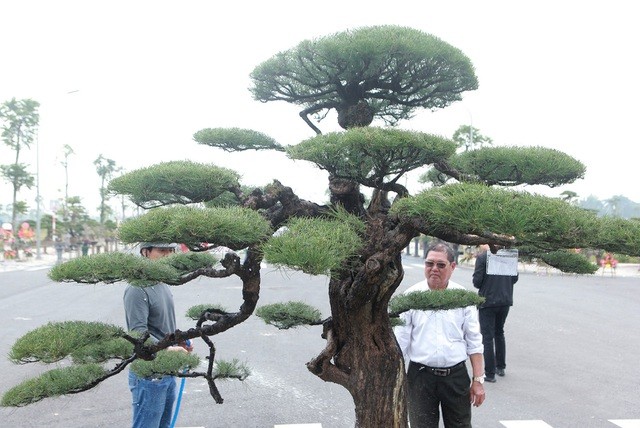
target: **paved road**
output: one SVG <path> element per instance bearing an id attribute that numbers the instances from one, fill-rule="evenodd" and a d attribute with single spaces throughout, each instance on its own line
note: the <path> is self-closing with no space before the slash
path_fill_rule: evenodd
<path id="1" fill-rule="evenodd" d="M 640 399 L 636 356 L 640 339 L 640 281 L 635 277 L 537 275 L 526 271 L 516 286 L 516 302 L 506 323 L 509 349 L 507 375 L 495 384 L 487 385 L 487 402 L 474 411 L 474 427 L 505 427 L 505 421 L 540 420 L 552 427 L 615 427 L 609 419 L 640 419 Z M 219 357 L 227 359 L 236 358 L 249 363 L 255 373 L 244 382 L 227 381 L 219 385 L 226 403 L 215 406 L 201 380 L 188 379 L 178 427 L 272 428 L 276 424 L 321 424 L 322 428 L 343 428 L 353 426 L 353 402 L 344 388 L 322 382 L 307 372 L 304 364 L 324 347 L 318 327 L 279 332 L 254 317 L 225 334 L 214 337 Z M 19 335 L 48 321 L 70 319 L 100 320 L 120 324 L 124 318 L 121 301 L 124 284 L 98 285 L 55 284 L 46 279 L 46 269 L 0 272 L 0 325 L 4 326 L 0 340 L 0 354 L 4 355 Z M 0 409 L 1 426 L 22 427 L 126 427 L 130 423 L 129 394 L 124 376 L 119 376 L 86 393 L 47 400 L 21 409 Z M 260 304 L 295 299 L 314 303 L 327 316 L 326 279 L 292 272 L 284 273 L 266 268 Z M 232 310 L 240 304 L 240 284 L 232 279 L 218 280 L 202 279 L 173 289 L 179 315 L 195 302 L 220 303 Z M 0 393 L 42 367 L 12 365 L 0 357 Z M 418 281 L 422 275 L 419 258 L 406 257 L 407 273 L 399 292 Z M 453 279 L 470 288 L 471 267 L 460 266 Z M 179 317 L 179 328 L 189 328 L 188 320 Z M 204 355 L 204 347 L 198 344 L 195 350 Z"/>
<path id="2" fill-rule="evenodd" d="M 611 419 L 635 419 L 635 428 L 640 426 L 640 389 L 638 385 L 637 353 L 640 349 L 640 280 L 636 275 L 621 277 L 601 276 L 544 275 L 528 271 L 521 274 L 515 289 L 515 305 L 511 310 L 506 324 L 507 346 L 507 375 L 494 384 L 486 384 L 487 400 L 480 408 L 474 410 L 474 427 L 504 427 L 499 421 L 542 420 L 551 427 L 564 428 L 605 427 L 616 428 Z M 454 279 L 471 289 L 472 267 L 462 266 L 455 271 Z M 413 269 L 420 271 L 422 267 L 414 262 L 406 265 L 415 265 Z"/>

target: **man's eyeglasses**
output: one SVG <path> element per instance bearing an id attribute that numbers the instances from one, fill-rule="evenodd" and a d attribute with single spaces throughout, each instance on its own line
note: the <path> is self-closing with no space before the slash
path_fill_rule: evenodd
<path id="1" fill-rule="evenodd" d="M 428 268 L 432 268 L 435 266 L 439 267 L 437 268 L 439 269 L 443 269 L 447 267 L 449 263 L 441 262 L 425 261 L 425 266 Z"/>

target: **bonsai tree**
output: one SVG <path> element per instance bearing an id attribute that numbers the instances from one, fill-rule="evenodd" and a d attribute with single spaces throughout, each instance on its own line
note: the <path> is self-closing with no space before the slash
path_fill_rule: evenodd
<path id="1" fill-rule="evenodd" d="M 300 105 L 302 118 L 316 135 L 287 148 L 256 130 L 229 128 L 202 129 L 194 134 L 195 142 L 228 151 L 276 150 L 327 171 L 330 202 L 324 206 L 299 198 L 291 188 L 276 180 L 258 189 L 243 188 L 236 172 L 215 165 L 183 161 L 168 162 L 133 171 L 110 181 L 109 190 L 124 195 L 149 212 L 123 222 L 118 233 L 123 242 L 156 241 L 185 243 L 192 251 L 155 262 L 117 253 L 83 257 L 55 267 L 49 275 L 55 280 L 85 283 L 110 282 L 123 279 L 141 286 L 158 280 L 177 286 L 198 277 L 236 277 L 242 285 L 242 305 L 232 312 L 203 301 L 193 309 L 194 327 L 186 331 L 175 331 L 154 345 L 114 327 L 101 326 L 102 337 L 79 329 L 65 336 L 75 339 L 74 349 L 105 349 L 113 338 L 120 350 L 93 352 L 92 362 L 105 361 L 100 355 L 120 356 L 116 368 L 98 368 L 71 387 L 57 389 L 57 394 L 87 389 L 130 364 L 147 360 L 153 365 L 166 347 L 187 339 L 202 339 L 211 346 L 210 362 L 206 372 L 185 374 L 206 377 L 215 400 L 221 401 L 213 380 L 220 375 L 246 376 L 237 366 L 218 374 L 210 337 L 228 330 L 255 313 L 280 329 L 306 324 L 321 326 L 326 345 L 307 362 L 308 370 L 321 379 L 344 386 L 354 399 L 356 427 L 407 427 L 404 363 L 391 327 L 398 314 L 409 309 L 443 309 L 478 304 L 476 293 L 447 290 L 410 299 L 393 295 L 403 279 L 402 250 L 420 234 L 457 244 L 517 246 L 521 254 L 533 255 L 566 272 L 593 273 L 598 268 L 570 249 L 582 247 L 603 248 L 617 253 L 639 254 L 640 223 L 600 217 L 562 201 L 513 189 L 513 185 L 542 184 L 557 186 L 583 177 L 585 166 L 563 153 L 545 148 L 487 147 L 456 154 L 456 142 L 442 137 L 388 126 L 408 118 L 418 108 L 442 108 L 460 99 L 463 92 L 477 88 L 477 79 L 469 59 L 457 49 L 432 36 L 408 27 L 380 26 L 353 30 L 301 43 L 257 66 L 252 74 L 254 98 L 262 102 L 281 100 Z M 323 315 L 304 302 L 284 302 L 257 308 L 263 259 L 275 265 L 329 277 L 327 293 L 332 313 Z M 448 184 L 431 187 L 411 196 L 400 180 L 408 172 L 428 165 L 449 178 Z M 334 109 L 344 131 L 323 134 L 316 123 Z M 179 374 L 186 362 L 158 363 L 147 370 Z M 221 245 L 231 248 L 218 265 L 205 250 Z M 19 354 L 14 346 L 12 360 L 42 359 L 36 352 Z M 21 405 L 43 397 L 31 394 L 8 404 Z M 56 358 L 69 354 L 63 349 Z M 376 120 L 384 126 L 371 126 Z"/>

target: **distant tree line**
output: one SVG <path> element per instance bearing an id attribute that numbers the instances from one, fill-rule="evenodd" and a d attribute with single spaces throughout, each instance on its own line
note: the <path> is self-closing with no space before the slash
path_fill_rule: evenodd
<path id="1" fill-rule="evenodd" d="M 606 200 L 600 200 L 595 196 L 591 195 L 586 198 L 578 201 L 577 205 L 583 208 L 594 211 L 600 216 L 608 216 L 629 219 L 640 219 L 640 203 L 635 202 L 624 196 L 620 195 L 616 195 Z"/>

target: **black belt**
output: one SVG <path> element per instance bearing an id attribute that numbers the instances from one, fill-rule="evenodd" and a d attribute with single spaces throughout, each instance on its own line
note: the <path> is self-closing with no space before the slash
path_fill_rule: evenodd
<path id="1" fill-rule="evenodd" d="M 416 364 L 419 368 L 418 371 L 426 370 L 434 375 L 443 377 L 451 374 L 466 366 L 465 365 L 465 360 L 455 365 L 449 367 L 443 368 L 439 368 L 427 366 L 417 362 L 411 361 L 412 364 Z"/>

